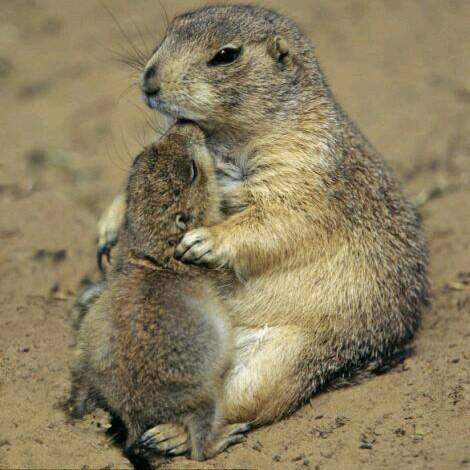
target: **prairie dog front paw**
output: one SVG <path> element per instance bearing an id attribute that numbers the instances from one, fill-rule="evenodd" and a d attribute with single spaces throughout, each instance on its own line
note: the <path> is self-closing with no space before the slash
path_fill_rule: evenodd
<path id="1" fill-rule="evenodd" d="M 219 238 L 211 228 L 201 228 L 192 230 L 185 234 L 183 238 L 177 247 L 175 253 L 175 258 L 183 262 L 200 265 L 204 265 L 215 268 L 220 268 L 228 265 L 228 258 L 227 254 L 219 240 Z"/>
<path id="2" fill-rule="evenodd" d="M 124 220 L 126 205 L 125 195 L 121 194 L 115 198 L 111 204 L 99 220 L 97 228 L 98 234 L 97 260 L 100 271 L 103 271 L 103 256 L 105 256 L 110 263 L 110 257 L 111 251 L 117 241 L 119 230 Z"/>

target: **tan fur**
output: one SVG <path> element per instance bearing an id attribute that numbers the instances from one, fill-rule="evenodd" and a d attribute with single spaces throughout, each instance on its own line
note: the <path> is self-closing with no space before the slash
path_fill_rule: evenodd
<path id="1" fill-rule="evenodd" d="M 395 177 L 379 155 L 335 101 L 317 61 L 311 43 L 292 21 L 274 12 L 254 6 L 212 6 L 177 17 L 146 66 L 141 85 L 148 105 L 176 118 L 193 120 L 203 129 L 218 172 L 219 189 L 225 218 L 220 224 L 187 232 L 175 254 L 185 262 L 203 262 L 214 268 L 231 267 L 238 279 L 224 288 L 223 299 L 236 331 L 237 352 L 235 365 L 225 383 L 226 403 L 231 421 L 252 420 L 257 424 L 271 422 L 293 411 L 325 385 L 363 371 L 372 371 L 394 360 L 405 349 L 418 328 L 422 309 L 428 300 L 427 251 L 417 213 L 403 195 Z M 241 47 L 241 55 L 233 64 L 211 67 L 209 60 L 225 45 Z M 145 74 L 152 67 L 153 75 Z"/>
<path id="2" fill-rule="evenodd" d="M 119 231 L 122 223 L 122 218 L 126 208 L 125 199 L 125 195 L 123 194 L 115 198 L 112 203 L 103 215 L 98 224 L 98 245 L 105 245 L 110 240 L 117 240 Z"/>
<path id="3" fill-rule="evenodd" d="M 73 376 L 71 404 L 74 416 L 80 417 L 97 406 L 103 406 L 123 420 L 128 432 L 126 447 L 130 454 L 140 447 L 138 439 L 150 427 L 167 422 L 176 422 L 185 426 L 189 434 L 189 443 L 179 443 L 180 451 L 190 448 L 192 458 L 202 460 L 219 452 L 227 445 L 240 440 L 241 434 L 232 430 L 224 435 L 223 382 L 223 377 L 230 366 L 233 352 L 231 329 L 223 306 L 219 300 L 214 284 L 204 269 L 179 263 L 173 259 L 173 248 L 186 229 L 203 224 L 211 224 L 219 219 L 218 199 L 212 162 L 204 146 L 204 138 L 200 130 L 193 125 L 175 126 L 159 143 L 144 150 L 133 163 L 127 189 L 125 223 L 121 229 L 116 259 L 105 285 L 94 286 L 89 294 L 82 295 L 81 306 L 93 303 L 88 313 L 82 311 L 74 320 L 79 329 Z M 197 162 L 194 168 L 190 156 Z"/>

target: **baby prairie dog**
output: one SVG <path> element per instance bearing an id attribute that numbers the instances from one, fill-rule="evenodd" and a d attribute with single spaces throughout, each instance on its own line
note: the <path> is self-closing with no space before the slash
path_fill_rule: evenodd
<path id="1" fill-rule="evenodd" d="M 139 440 L 144 431 L 157 424 L 172 422 L 180 423 L 187 430 L 189 438 L 181 441 L 173 453 L 183 453 L 189 449 L 193 459 L 202 460 L 218 453 L 228 445 L 239 441 L 246 426 L 223 427 L 222 380 L 232 358 L 232 336 L 223 305 L 219 302 L 211 281 L 202 268 L 185 265 L 174 260 L 174 247 L 186 230 L 202 225 L 212 224 L 219 219 L 218 203 L 212 162 L 203 144 L 205 138 L 196 126 L 190 124 L 175 127 L 157 143 L 145 149 L 133 162 L 127 187 L 125 222 L 121 230 L 116 259 L 103 291 L 81 322 L 79 329 L 75 362 L 72 371 L 72 415 L 79 418 L 97 406 L 103 406 L 123 420 L 128 432 L 126 446 L 128 455 L 152 447 L 158 436 L 145 436 Z"/>
<path id="2" fill-rule="evenodd" d="M 311 42 L 293 21 L 274 11 L 247 5 L 208 6 L 176 17 L 148 61 L 140 82 L 146 104 L 173 119 L 194 121 L 203 129 L 208 147 L 217 167 L 217 182 L 224 218 L 217 224 L 188 231 L 176 249 L 176 256 L 185 262 L 234 269 L 238 280 L 225 288 L 223 301 L 234 327 L 236 348 L 234 364 L 226 378 L 224 399 L 227 415 L 232 422 L 251 421 L 260 424 L 271 422 L 291 413 L 325 385 L 358 373 L 364 375 L 391 362 L 404 353 L 419 326 L 422 310 L 428 301 L 427 250 L 418 213 L 403 194 L 395 175 L 337 102 L 327 84 Z M 113 228 L 120 224 L 122 210 L 113 210 L 101 226 Z M 104 236 L 101 249 L 113 241 Z"/>

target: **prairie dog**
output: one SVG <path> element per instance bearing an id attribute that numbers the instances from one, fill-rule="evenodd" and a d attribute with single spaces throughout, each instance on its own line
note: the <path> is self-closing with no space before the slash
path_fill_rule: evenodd
<path id="1" fill-rule="evenodd" d="M 146 104 L 175 119 L 194 120 L 204 131 L 209 151 L 216 162 L 218 185 L 224 217 L 219 224 L 187 232 L 175 254 L 185 262 L 204 263 L 214 268 L 229 267 L 236 272 L 239 281 L 226 291 L 224 302 L 235 330 L 236 358 L 225 383 L 225 404 L 228 416 L 234 422 L 249 420 L 259 424 L 272 422 L 294 411 L 327 383 L 359 373 L 364 375 L 388 363 L 405 351 L 419 326 L 422 309 L 428 301 L 427 250 L 418 214 L 403 194 L 399 183 L 384 161 L 337 103 L 325 80 L 310 41 L 291 20 L 276 12 L 253 6 L 211 6 L 175 17 L 142 73 L 141 86 Z M 110 226 L 118 226 L 121 217 L 116 211 L 107 219 Z"/>
<path id="2" fill-rule="evenodd" d="M 158 436 L 141 435 L 155 424 L 175 422 L 185 426 L 190 438 L 181 440 L 173 453 L 183 453 L 190 449 L 192 459 L 202 460 L 218 453 L 228 445 L 239 441 L 247 427 L 242 425 L 224 429 L 222 380 L 230 364 L 233 349 L 231 328 L 212 283 L 203 269 L 178 263 L 173 257 L 174 247 L 186 229 L 203 224 L 211 224 L 219 219 L 218 202 L 212 161 L 203 144 L 204 138 L 200 130 L 194 125 L 175 126 L 160 142 L 145 149 L 133 162 L 127 187 L 125 221 L 120 234 L 116 260 L 104 286 L 98 286 L 102 291 L 80 323 L 75 362 L 72 371 L 72 415 L 79 418 L 97 406 L 103 406 L 122 419 L 127 429 L 126 453 L 130 456 L 153 447 L 153 442 Z"/>

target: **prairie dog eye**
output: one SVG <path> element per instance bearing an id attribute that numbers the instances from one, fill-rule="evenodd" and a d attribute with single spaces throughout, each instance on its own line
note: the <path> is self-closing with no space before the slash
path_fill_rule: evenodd
<path id="1" fill-rule="evenodd" d="M 191 162 L 190 177 L 190 184 L 193 184 L 197 178 L 198 174 L 198 169 L 195 161 L 192 158 Z"/>
<path id="2" fill-rule="evenodd" d="M 236 61 L 239 56 L 241 52 L 241 48 L 238 48 L 234 46 L 226 46 L 221 48 L 209 62 L 208 65 L 212 66 L 225 65 L 231 64 Z"/>

